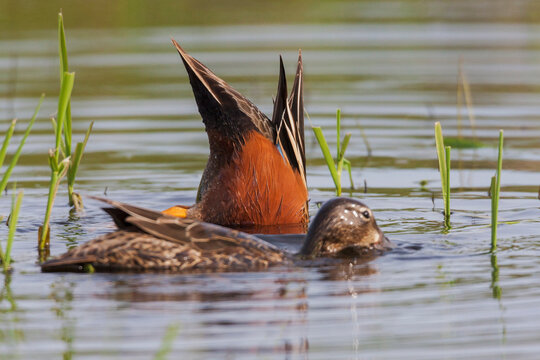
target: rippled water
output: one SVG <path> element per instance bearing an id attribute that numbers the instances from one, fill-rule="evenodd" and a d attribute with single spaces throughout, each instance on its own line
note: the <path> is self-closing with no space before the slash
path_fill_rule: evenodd
<path id="1" fill-rule="evenodd" d="M 76 138 L 81 138 L 91 119 L 96 122 L 79 174 L 77 190 L 84 194 L 107 194 L 112 198 L 158 209 L 193 202 L 209 148 L 184 69 L 169 40 L 171 36 L 269 114 L 277 82 L 278 54 L 283 54 L 289 76 L 294 72 L 297 48 L 302 48 L 305 68 L 305 103 L 313 124 L 322 126 L 333 149 L 335 109 L 342 108 L 344 129 L 354 135 L 348 151 L 356 187 L 348 195 L 362 199 L 374 210 L 378 223 L 398 248 L 376 260 L 333 266 L 279 268 L 266 272 L 205 275 L 121 274 L 42 274 L 36 264 L 36 232 L 43 219 L 49 173 L 45 152 L 54 144 L 48 115 L 54 114 L 58 80 L 54 8 L 49 25 L 26 31 L 21 25 L 0 39 L 0 115 L 2 132 L 14 115 L 27 122 L 42 90 L 49 95 L 12 178 L 26 193 L 13 252 L 14 272 L 0 286 L 0 358 L 117 358 L 148 359 L 158 351 L 169 326 L 178 326 L 171 352 L 190 359 L 308 358 L 312 359 L 391 358 L 535 358 L 540 351 L 540 256 L 540 203 L 538 196 L 540 181 L 540 22 L 524 15 L 535 8 L 533 1 L 516 1 L 512 7 L 490 6 L 488 14 L 471 11 L 492 2 L 434 2 L 425 13 L 417 13 L 419 1 L 342 2 L 324 18 L 322 9 L 314 9 L 324 21 L 316 24 L 307 16 L 297 23 L 287 17 L 289 25 L 238 25 L 212 20 L 213 24 L 182 26 L 165 21 L 140 27 L 102 28 L 90 26 L 80 13 L 74 15 L 87 28 L 81 29 L 66 16 L 70 68 L 77 73 L 72 105 Z M 433 121 L 442 121 L 445 136 L 457 135 L 456 82 L 460 58 L 472 88 L 478 138 L 488 146 L 473 150 L 452 150 L 452 230 L 444 231 L 433 131 Z M 114 228 L 97 203 L 88 200 L 83 214 L 70 214 L 62 186 L 53 215 L 51 251 L 54 255 Z M 496 165 L 498 128 L 505 131 L 498 253 L 489 255 L 490 200 L 486 193 Z M 317 211 L 316 203 L 333 197 L 332 182 L 310 131 L 306 133 L 311 214 Z M 9 214 L 9 196 L 1 197 L 0 214 Z M 464 108 L 463 134 L 471 135 Z M 0 227 L 1 239 L 6 239 L 7 227 Z M 369 157 L 362 134 L 367 137 L 371 153 Z M 13 153 L 18 136 L 9 149 Z"/>

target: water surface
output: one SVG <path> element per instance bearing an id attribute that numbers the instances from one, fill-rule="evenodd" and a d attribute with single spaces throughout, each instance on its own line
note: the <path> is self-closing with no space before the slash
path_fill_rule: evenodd
<path id="1" fill-rule="evenodd" d="M 539 273 L 540 185 L 540 28 L 534 1 L 516 1 L 501 7 L 485 1 L 426 2 L 400 1 L 323 3 L 298 17 L 277 9 L 269 9 L 266 23 L 221 15 L 202 20 L 164 14 L 174 5 L 166 4 L 156 17 L 126 17 L 125 21 L 95 16 L 94 10 L 65 8 L 70 66 L 77 73 L 72 105 L 75 139 L 81 139 L 90 121 L 96 121 L 80 170 L 76 190 L 158 209 L 193 202 L 208 153 L 207 141 L 183 66 L 169 40 L 172 35 L 187 50 L 270 114 L 277 83 L 279 53 L 283 55 L 291 82 L 298 48 L 302 48 L 305 68 L 305 104 L 313 124 L 322 126 L 332 149 L 335 145 L 335 109 L 342 108 L 344 131 L 351 131 L 353 140 L 346 154 L 353 164 L 354 190 L 344 192 L 369 204 L 386 235 L 398 245 L 396 250 L 371 262 L 356 261 L 338 266 L 280 267 L 267 272 L 194 275 L 136 274 L 42 274 L 36 264 L 36 232 L 43 219 L 49 171 L 45 154 L 54 142 L 48 116 L 54 114 L 58 80 L 55 17 L 57 8 L 25 8 L 8 1 L 11 27 L 0 36 L 0 125 L 4 130 L 15 116 L 26 122 L 43 91 L 48 96 L 12 179 L 26 192 L 13 253 L 15 271 L 0 284 L 0 357 L 10 358 L 73 358 L 148 359 L 158 351 L 169 325 L 179 326 L 172 345 L 175 355 L 192 359 L 310 358 L 331 359 L 535 358 L 539 352 L 540 283 Z M 478 149 L 452 150 L 452 229 L 445 232 L 432 124 L 441 120 L 445 136 L 457 136 L 456 81 L 460 58 L 472 88 L 477 138 L 487 145 Z M 97 203 L 87 200 L 84 213 L 69 213 L 65 186 L 61 188 L 53 214 L 51 250 L 53 256 L 114 228 Z M 498 253 L 489 255 L 490 200 L 486 194 L 496 165 L 496 144 L 500 127 L 505 133 Z M 317 203 L 333 197 L 332 182 L 310 130 L 306 134 L 311 215 L 317 212 Z M 9 214 L 9 196 L 2 196 L 0 214 Z M 461 133 L 472 137 L 464 108 Z M 18 24 L 21 18 L 39 19 L 26 27 Z M 295 2 L 295 9 L 309 9 L 305 2 Z M 15 138 L 9 152 L 13 152 L 20 136 Z M 369 140 L 370 157 L 362 133 Z M 1 226 L 2 240 L 8 228 Z"/>

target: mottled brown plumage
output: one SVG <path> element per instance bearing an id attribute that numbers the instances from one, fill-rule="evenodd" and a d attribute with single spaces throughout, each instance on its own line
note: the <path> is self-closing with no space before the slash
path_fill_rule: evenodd
<path id="1" fill-rule="evenodd" d="M 288 264 L 295 260 L 294 256 L 257 237 L 224 227 L 195 220 L 169 216 L 150 210 L 102 198 L 94 198 L 113 206 L 105 210 L 110 214 L 119 230 L 99 237 L 79 246 L 56 258 L 43 263 L 41 267 L 43 272 L 62 271 L 84 271 L 89 264 L 98 271 L 163 271 L 183 273 L 263 270 L 275 265 Z M 321 208 L 312 223 L 303 247 L 297 257 L 305 259 L 322 256 L 329 257 L 356 257 L 386 249 L 389 244 L 381 231 L 367 206 L 354 199 L 337 198 L 329 201 Z"/>
<path id="2" fill-rule="evenodd" d="M 96 238 L 58 257 L 42 264 L 42 271 L 82 271 L 85 264 L 90 264 L 98 271 L 138 271 L 207 272 L 256 270 L 287 262 L 287 255 L 274 246 L 261 240 L 254 236 L 216 225 L 193 220 L 164 215 L 158 212 L 102 198 L 94 198 L 105 202 L 114 207 L 105 209 L 112 217 L 118 227 L 117 231 Z"/>

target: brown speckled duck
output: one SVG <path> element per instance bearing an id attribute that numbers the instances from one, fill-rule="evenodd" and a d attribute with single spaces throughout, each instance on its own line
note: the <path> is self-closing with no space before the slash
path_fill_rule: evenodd
<path id="1" fill-rule="evenodd" d="M 104 209 L 112 218 L 119 229 L 99 237 L 68 251 L 64 254 L 40 264 L 43 272 L 73 271 L 87 271 L 91 269 L 104 272 L 121 271 L 163 271 L 185 273 L 263 270 L 276 265 L 292 263 L 297 259 L 321 257 L 356 257 L 383 251 L 391 245 L 378 226 L 370 209 L 360 201 L 348 198 L 335 198 L 328 201 L 321 207 L 310 226 L 302 248 L 298 254 L 288 253 L 255 236 L 224 227 L 192 219 L 175 217 L 158 212 L 102 198 L 95 198 L 113 206 Z"/>

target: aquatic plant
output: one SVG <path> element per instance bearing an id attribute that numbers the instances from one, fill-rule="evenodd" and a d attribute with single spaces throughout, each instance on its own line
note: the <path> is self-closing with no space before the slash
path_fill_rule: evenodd
<path id="1" fill-rule="evenodd" d="M 336 194 L 340 196 L 342 191 L 341 180 L 342 171 L 344 166 L 347 168 L 351 184 L 351 188 L 354 188 L 351 170 L 351 165 L 350 161 L 346 159 L 344 155 L 350 141 L 351 133 L 346 133 L 342 142 L 340 138 L 341 122 L 341 111 L 339 108 L 336 113 L 337 152 L 335 163 L 326 140 L 322 132 L 321 127 L 312 127 L 316 138 L 323 154 L 326 163 L 333 179 L 336 190 Z"/>
<path id="2" fill-rule="evenodd" d="M 8 221 L 9 225 L 8 235 L 5 252 L 4 252 L 0 243 L 0 259 L 2 263 L 4 273 L 8 273 L 11 261 L 11 251 L 15 233 L 19 215 L 21 205 L 23 197 L 23 192 L 20 190 L 16 196 L 16 189 L 14 184 L 13 189 L 12 200 L 10 216 Z"/>
<path id="3" fill-rule="evenodd" d="M 62 131 L 66 111 L 69 98 L 70 98 L 73 86 L 75 74 L 65 72 L 63 78 L 58 103 L 58 119 L 54 121 L 56 140 L 54 149 L 49 149 L 49 163 L 51 170 L 51 175 L 49 185 L 49 190 L 46 210 L 44 222 L 39 232 L 39 245 L 38 247 L 40 251 L 45 249 L 49 242 L 49 224 L 50 216 L 58 188 L 62 178 L 66 175 L 69 168 L 70 161 L 70 157 L 65 157 L 60 161 L 60 151 Z"/>
<path id="4" fill-rule="evenodd" d="M 444 146 L 444 139 L 442 134 L 442 130 L 440 122 L 435 122 L 435 136 L 437 153 L 439 165 L 439 169 L 441 180 L 442 192 L 444 205 L 445 227 L 450 228 L 450 190 L 450 158 L 451 146 Z"/>
<path id="5" fill-rule="evenodd" d="M 77 209 L 82 208 L 82 200 L 79 194 L 74 192 L 74 184 L 81 159 L 94 123 L 92 121 L 89 127 L 82 142 L 77 143 L 74 154 L 72 151 L 72 123 L 70 99 L 68 96 L 67 101 L 67 105 L 65 113 L 65 122 L 64 127 L 56 125 L 55 130 L 56 134 L 59 128 L 63 135 L 64 141 L 62 144 L 62 150 L 65 158 L 71 158 L 67 173 L 68 192 L 69 204 Z M 60 79 L 63 83 L 64 74 L 68 71 L 68 61 L 65 32 L 62 13 L 60 12 L 58 16 L 59 55 L 60 61 Z"/>
<path id="6" fill-rule="evenodd" d="M 491 247 L 490 251 L 493 252 L 497 249 L 497 236 L 498 214 L 498 210 L 500 194 L 500 183 L 502 167 L 503 138 L 503 130 L 500 130 L 499 135 L 498 158 L 496 173 L 496 175 L 491 178 L 491 192 L 490 190 L 491 198 Z"/>
<path id="7" fill-rule="evenodd" d="M 39 234 L 39 251 L 43 251 L 49 242 L 49 234 L 50 230 L 49 226 L 50 216 L 54 202 L 61 181 L 67 174 L 69 204 L 77 209 L 82 208 L 82 201 L 79 195 L 73 191 L 74 184 L 78 168 L 93 125 L 92 121 L 85 135 L 84 141 L 76 144 L 75 152 L 72 152 L 72 123 L 70 103 L 71 95 L 74 83 L 75 72 L 68 72 L 68 63 L 62 12 L 58 14 L 58 20 L 59 48 L 61 88 L 58 100 L 57 119 L 51 118 L 55 134 L 55 148 L 49 150 L 49 163 L 51 170 L 51 176 L 49 184 L 49 190 L 46 211 L 43 225 L 40 229 Z"/>
<path id="8" fill-rule="evenodd" d="M 4 191 L 6 187 L 12 172 L 19 158 L 27 138 L 32 128 L 42 103 L 44 98 L 44 93 L 42 95 L 32 117 L 26 129 L 18 147 L 16 151 L 11 159 L 10 163 L 5 172 L 0 183 L 0 197 Z M 2 147 L 0 150 L 0 167 L 2 166 L 7 152 L 7 148 L 14 132 L 17 119 L 13 119 L 5 135 Z"/>

